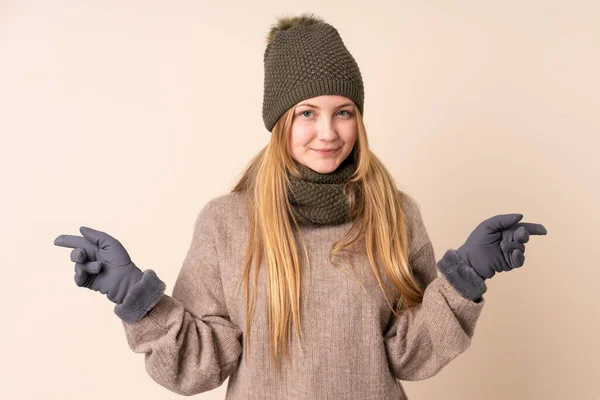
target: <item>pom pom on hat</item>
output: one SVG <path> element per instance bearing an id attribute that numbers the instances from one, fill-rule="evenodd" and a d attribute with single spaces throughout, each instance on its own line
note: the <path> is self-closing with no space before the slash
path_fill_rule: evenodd
<path id="1" fill-rule="evenodd" d="M 281 31 L 287 30 L 293 27 L 300 26 L 306 26 L 311 25 L 317 23 L 322 23 L 326 22 L 321 18 L 311 13 L 305 13 L 298 16 L 288 16 L 278 17 L 277 23 L 272 25 L 270 30 L 266 38 L 268 45 L 272 43 L 276 34 Z"/>

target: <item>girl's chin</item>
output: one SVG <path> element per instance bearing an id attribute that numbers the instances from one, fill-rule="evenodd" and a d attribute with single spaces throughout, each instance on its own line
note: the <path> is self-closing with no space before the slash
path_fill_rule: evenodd
<path id="1" fill-rule="evenodd" d="M 314 162 L 307 164 L 306 165 L 310 168 L 316 172 L 323 173 L 329 173 L 335 171 L 339 165 L 337 161 L 332 159 L 332 160 Z"/>

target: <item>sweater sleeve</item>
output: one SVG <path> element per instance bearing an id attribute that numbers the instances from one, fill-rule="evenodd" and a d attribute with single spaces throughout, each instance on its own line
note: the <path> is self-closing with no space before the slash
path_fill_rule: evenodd
<path id="1" fill-rule="evenodd" d="M 164 293 L 154 307 L 141 319 L 133 323 L 122 322 L 130 348 L 136 353 L 144 353 L 146 370 L 153 380 L 162 386 L 176 393 L 189 396 L 211 390 L 221 385 L 229 375 L 237 369 L 238 360 L 242 352 L 242 332 L 229 318 L 224 296 L 217 259 L 217 248 L 214 234 L 217 224 L 214 213 L 214 203 L 208 202 L 196 218 L 192 241 L 173 289 L 172 297 Z"/>
<path id="2" fill-rule="evenodd" d="M 476 302 L 464 297 L 452 286 L 443 274 L 437 276 L 435 256 L 431 242 L 427 241 L 410 261 L 411 266 L 426 287 L 422 302 L 407 310 L 402 311 L 399 317 L 392 313 L 392 320 L 383 336 L 391 372 L 398 379 L 409 381 L 423 380 L 432 377 L 446 365 L 469 347 L 477 321 L 485 303 L 483 297 Z M 448 252 L 443 257 L 451 257 L 454 253 Z"/>

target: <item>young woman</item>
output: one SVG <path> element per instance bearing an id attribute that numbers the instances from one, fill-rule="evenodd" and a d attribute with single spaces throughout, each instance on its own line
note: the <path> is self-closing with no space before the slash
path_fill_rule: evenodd
<path id="1" fill-rule="evenodd" d="M 81 236 L 59 235 L 54 244 L 72 248 L 76 284 L 105 294 L 115 305 L 115 313 L 121 318 L 131 350 L 145 354 L 146 370 L 155 381 L 172 391 L 189 396 L 219 387 L 229 376 L 227 399 L 407 399 L 400 380 L 421 380 L 431 377 L 468 348 L 484 304 L 485 280 L 500 272 L 523 266 L 525 244 L 531 234 L 547 234 L 541 224 L 521 223 L 522 214 L 497 215 L 482 222 L 458 249 L 449 249 L 438 262 L 416 201 L 397 188 L 391 175 L 369 148 L 363 118 L 364 89 L 359 68 L 334 27 L 312 14 L 281 18 L 269 31 L 264 58 L 265 69 L 263 119 L 272 141 L 253 159 L 232 192 L 210 200 L 197 215 L 191 243 L 171 296 L 165 294 L 166 286 L 151 269 L 140 271 L 119 241 L 106 233 L 81 226 Z"/>

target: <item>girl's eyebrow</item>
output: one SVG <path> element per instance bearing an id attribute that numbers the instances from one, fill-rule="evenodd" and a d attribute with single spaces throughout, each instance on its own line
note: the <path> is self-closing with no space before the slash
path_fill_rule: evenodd
<path id="1" fill-rule="evenodd" d="M 303 104 L 298 104 L 298 108 L 300 106 L 306 106 L 311 107 L 316 109 L 320 109 L 321 108 L 313 104 L 309 103 L 301 103 Z M 351 106 L 354 104 L 352 103 L 345 103 L 335 108 L 341 108 L 347 106 Z"/>

